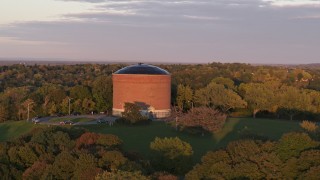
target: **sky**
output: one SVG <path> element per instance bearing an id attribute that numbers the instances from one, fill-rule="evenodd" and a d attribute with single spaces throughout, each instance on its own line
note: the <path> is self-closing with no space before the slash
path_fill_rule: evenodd
<path id="1" fill-rule="evenodd" d="M 53 60 L 90 61 L 137 62 L 203 63 L 214 62 L 232 62 L 274 64 L 293 64 L 320 63 L 320 0 L 179 0 L 50 0 L 0 0 L 0 59 L 23 60 Z"/>

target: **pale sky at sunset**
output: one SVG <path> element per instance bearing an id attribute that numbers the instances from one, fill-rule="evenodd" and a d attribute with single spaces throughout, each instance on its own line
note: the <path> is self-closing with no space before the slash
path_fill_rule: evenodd
<path id="1" fill-rule="evenodd" d="M 320 63 L 320 0 L 179 0 L 41 0 L 0 0 L 0 59 L 38 59 L 48 60 L 57 59 L 61 60 L 124 61 L 192 63 L 203 63 L 215 61 L 224 62 L 267 63 L 275 63 L 279 64 L 288 63 Z"/>

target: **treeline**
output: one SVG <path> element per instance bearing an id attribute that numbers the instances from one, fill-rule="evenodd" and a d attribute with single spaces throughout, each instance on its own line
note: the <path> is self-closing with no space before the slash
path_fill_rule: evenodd
<path id="1" fill-rule="evenodd" d="M 245 139 L 229 143 L 225 148 L 209 152 L 202 157 L 201 163 L 194 165 L 193 160 L 193 149 L 190 144 L 177 138 L 156 138 L 149 144 L 152 152 L 149 156 L 143 157 L 136 153 L 123 151 L 121 139 L 114 135 L 91 133 L 79 128 L 68 128 L 55 127 L 38 129 L 17 139 L 6 142 L 0 143 L 0 178 L 5 179 L 98 179 L 104 180 L 115 179 L 160 180 L 164 179 L 177 180 L 183 177 L 188 180 L 207 179 L 318 179 L 320 167 L 320 153 L 319 130 L 317 126 L 315 131 L 310 129 L 304 132 L 294 132 L 283 135 L 278 141 Z"/>
<path id="2" fill-rule="evenodd" d="M 250 111 L 254 114 L 267 112 L 276 117 L 293 117 L 298 114 L 315 118 L 319 110 L 320 69 L 309 69 L 261 66 L 254 66 L 236 63 L 232 64 L 212 63 L 208 64 L 188 65 L 159 65 L 172 73 L 172 105 L 186 111 L 194 106 L 207 106 L 217 108 L 224 112 L 232 113 L 236 115 L 244 115 L 243 111 Z M 69 103 L 70 101 L 70 112 L 89 113 L 93 112 L 98 113 L 112 110 L 112 85 L 111 74 L 126 65 L 120 64 L 111 64 L 107 65 L 95 64 L 84 64 L 82 65 L 38 65 L 28 66 L 22 65 L 0 66 L 0 121 L 26 119 L 29 109 L 30 117 L 63 114 L 69 114 Z M 284 116 L 285 112 L 289 115 Z"/>

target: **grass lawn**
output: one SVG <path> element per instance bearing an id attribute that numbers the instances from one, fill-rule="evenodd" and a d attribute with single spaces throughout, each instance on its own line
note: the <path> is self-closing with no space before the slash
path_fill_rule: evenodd
<path id="1" fill-rule="evenodd" d="M 277 120 L 267 119 L 238 118 L 237 118 L 230 118 L 227 122 L 222 130 L 218 133 L 211 135 L 208 134 L 204 136 L 198 135 L 193 135 L 181 132 L 178 132 L 173 128 L 163 122 L 154 122 L 150 125 L 140 126 L 122 126 L 118 125 L 110 127 L 107 124 L 82 126 L 92 132 L 118 135 L 124 142 L 124 149 L 130 151 L 134 151 L 147 156 L 151 153 L 149 147 L 150 142 L 154 140 L 155 137 L 177 137 L 191 144 L 193 148 L 195 160 L 199 161 L 202 156 L 208 151 L 224 147 L 231 141 L 236 140 L 241 138 L 241 135 L 244 130 L 258 134 L 258 135 L 267 137 L 273 140 L 279 139 L 284 133 L 301 129 L 298 122 L 294 121 Z"/>
<path id="2" fill-rule="evenodd" d="M 19 137 L 19 136 L 29 132 L 34 128 L 42 126 L 38 124 L 36 125 L 32 123 L 24 121 L 15 121 L 17 122 L 12 122 L 0 123 L 0 142 L 12 139 L 13 138 Z"/>
<path id="3" fill-rule="evenodd" d="M 299 123 L 300 122 L 294 121 L 279 120 L 267 119 L 237 118 L 229 118 L 224 127 L 220 132 L 213 134 L 208 134 L 204 136 L 198 135 L 193 135 L 182 132 L 178 132 L 173 128 L 163 122 L 153 122 L 149 125 L 141 126 L 128 126 L 116 125 L 111 127 L 106 124 L 88 125 L 82 127 L 94 132 L 108 134 L 114 134 L 120 137 L 124 143 L 124 149 L 128 151 L 134 151 L 146 156 L 147 156 L 151 153 L 149 147 L 150 142 L 154 140 L 155 137 L 177 137 L 191 144 L 193 148 L 195 161 L 198 162 L 203 155 L 208 151 L 218 149 L 226 146 L 230 142 L 241 138 L 242 133 L 244 130 L 255 133 L 258 135 L 267 137 L 273 140 L 279 139 L 284 133 L 292 131 L 300 130 Z M 30 123 L 23 121 L 14 122 L 0 123 L 0 142 L 12 139 L 29 132 L 36 127 L 47 127 L 42 125 Z M 90 121 L 90 118 L 73 118 L 72 121 L 77 122 Z M 55 118 L 57 122 L 70 119 Z"/>
<path id="4" fill-rule="evenodd" d="M 80 122 L 88 122 L 94 120 L 93 118 L 79 117 L 81 118 L 73 117 L 59 117 L 57 118 L 53 118 L 48 121 L 51 122 L 56 122 L 67 121 L 71 121 L 75 123 Z"/>

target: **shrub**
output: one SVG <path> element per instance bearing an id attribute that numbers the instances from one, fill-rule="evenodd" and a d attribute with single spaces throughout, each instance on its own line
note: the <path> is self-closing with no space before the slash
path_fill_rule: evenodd
<path id="1" fill-rule="evenodd" d="M 314 122 L 309 121 L 305 120 L 301 122 L 300 125 L 302 128 L 309 132 L 313 132 L 312 133 L 317 131 L 318 127 L 316 123 Z"/>

